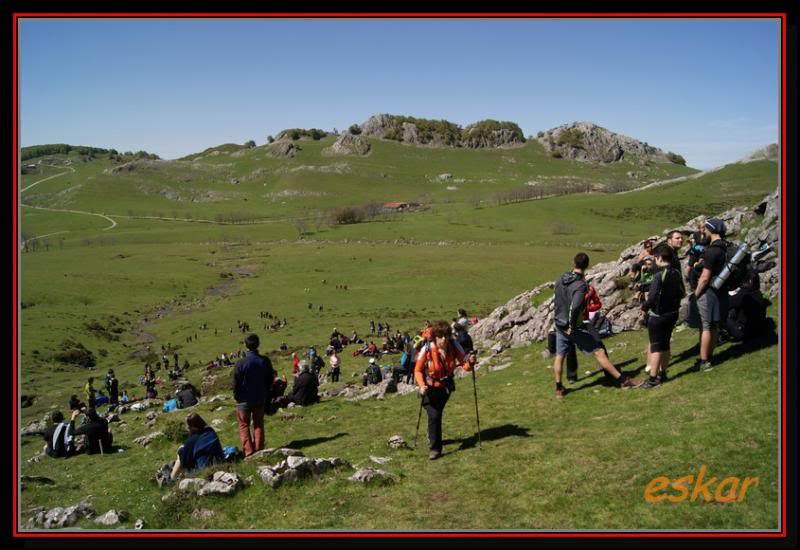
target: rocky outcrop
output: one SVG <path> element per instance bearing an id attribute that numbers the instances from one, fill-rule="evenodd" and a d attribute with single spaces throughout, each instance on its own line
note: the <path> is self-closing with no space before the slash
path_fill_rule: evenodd
<path id="1" fill-rule="evenodd" d="M 365 484 L 390 484 L 394 482 L 396 478 L 394 475 L 381 469 L 377 469 L 368 467 L 366 468 L 360 469 L 347 479 L 348 480 Z"/>
<path id="2" fill-rule="evenodd" d="M 328 458 L 311 458 L 299 456 L 290 456 L 275 466 L 263 466 L 258 468 L 258 473 L 264 483 L 275 489 L 285 483 L 294 482 L 304 478 L 321 475 L 331 470 L 342 467 L 351 467 L 350 463 L 338 457 Z"/>
<path id="3" fill-rule="evenodd" d="M 648 144 L 623 135 L 614 133 L 590 122 L 577 122 L 570 124 L 565 124 L 542 133 L 537 139 L 551 155 L 557 158 L 562 158 L 580 161 L 610 163 L 625 160 L 636 161 L 642 163 L 649 161 L 667 163 L 672 162 L 665 152 Z"/>
<path id="4" fill-rule="evenodd" d="M 554 287 L 554 282 L 547 282 L 517 296 L 495 310 L 469 330 L 477 347 L 496 355 L 506 348 L 517 347 L 544 340 L 553 325 L 553 297 L 541 301 L 538 296 Z M 761 292 L 772 300 L 779 294 L 780 260 L 776 252 L 780 250 L 779 197 L 777 190 L 752 207 L 736 207 L 716 216 L 724 221 L 728 229 L 727 238 L 734 242 L 745 242 L 753 252 L 766 244 L 772 250 L 760 258 L 760 262 L 774 262 L 775 265 L 760 274 Z M 639 304 L 631 299 L 626 276 L 630 273 L 631 266 L 641 249 L 641 241 L 622 251 L 617 261 L 602 263 L 590 267 L 585 278 L 594 286 L 601 298 L 603 311 L 617 331 L 640 329 Z M 652 235 L 648 237 L 657 243 L 663 239 L 668 230 L 676 229 L 688 236 L 706 216 L 700 216 L 689 221 L 682 226 L 665 230 L 662 235 Z M 682 259 L 682 268 L 685 273 L 687 258 Z"/>
<path id="5" fill-rule="evenodd" d="M 525 141 L 523 133 L 517 124 L 512 122 L 489 120 L 479 121 L 462 129 L 459 125 L 445 120 L 430 120 L 411 117 L 386 114 L 376 114 L 360 125 L 361 135 L 397 141 L 408 144 L 442 147 L 489 148 L 509 147 L 523 145 Z"/>
<path id="6" fill-rule="evenodd" d="M 777 161 L 780 156 L 780 147 L 776 144 L 770 144 L 770 145 L 752 152 L 738 162 L 742 164 L 759 160 L 768 160 Z"/>
<path id="7" fill-rule="evenodd" d="M 366 156 L 371 150 L 371 145 L 367 139 L 359 135 L 354 135 L 346 133 L 341 135 L 331 146 L 322 150 L 322 155 L 335 156 L 344 156 L 349 155 Z"/>
<path id="8" fill-rule="evenodd" d="M 123 510 L 117 511 L 112 509 L 106 513 L 96 518 L 95 518 L 94 522 L 106 526 L 112 526 L 117 525 L 122 522 L 126 522 L 129 517 L 129 513 Z"/>
<path id="9" fill-rule="evenodd" d="M 65 507 L 56 507 L 46 511 L 43 509 L 38 510 L 32 518 L 28 522 L 28 527 L 33 528 L 42 527 L 46 529 L 63 528 L 72 526 L 81 518 L 92 518 L 95 514 L 93 507 L 86 499 L 78 504 L 64 508 Z"/>
<path id="10" fill-rule="evenodd" d="M 295 156 L 300 149 L 299 147 L 290 141 L 283 140 L 281 141 L 277 141 L 267 146 L 267 154 L 272 157 L 277 158 L 291 158 Z"/>
<path id="11" fill-rule="evenodd" d="M 165 433 L 161 431 L 157 431 L 150 434 L 136 438 L 134 442 L 141 445 L 145 447 L 149 445 L 154 441 L 161 438 L 165 437 Z"/>

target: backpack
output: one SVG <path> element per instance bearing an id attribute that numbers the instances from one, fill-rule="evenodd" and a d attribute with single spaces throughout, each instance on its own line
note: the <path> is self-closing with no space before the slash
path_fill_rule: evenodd
<path id="1" fill-rule="evenodd" d="M 410 356 L 407 352 L 404 351 L 400 359 L 400 366 L 404 368 L 408 368 L 411 365 Z"/>
<path id="2" fill-rule="evenodd" d="M 378 384 L 382 381 L 383 377 L 381 368 L 377 365 L 371 365 L 369 369 L 368 378 L 371 384 Z"/>
<path id="3" fill-rule="evenodd" d="M 170 412 L 176 409 L 177 409 L 177 399 L 171 399 L 167 401 L 166 401 L 163 406 L 163 412 L 166 413 Z"/>
<path id="4" fill-rule="evenodd" d="M 725 266 L 730 267 L 730 273 L 721 288 L 724 291 L 730 291 L 739 288 L 745 280 L 750 267 L 751 254 L 747 251 L 743 258 L 736 266 L 731 263 L 733 258 L 739 250 L 739 246 L 731 242 L 722 240 L 722 243 L 709 245 L 723 249 L 725 256 Z"/>

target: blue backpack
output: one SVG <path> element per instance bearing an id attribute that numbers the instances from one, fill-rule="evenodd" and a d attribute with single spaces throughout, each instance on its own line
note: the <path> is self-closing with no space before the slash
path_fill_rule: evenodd
<path id="1" fill-rule="evenodd" d="M 408 353 L 404 351 L 400 359 L 400 366 L 404 368 L 408 368 L 410 366 L 411 360 L 410 362 L 410 357 Z"/>
<path id="2" fill-rule="evenodd" d="M 163 412 L 166 413 L 170 412 L 176 409 L 177 409 L 177 401 L 176 399 L 173 399 L 166 401 L 163 406 Z"/>

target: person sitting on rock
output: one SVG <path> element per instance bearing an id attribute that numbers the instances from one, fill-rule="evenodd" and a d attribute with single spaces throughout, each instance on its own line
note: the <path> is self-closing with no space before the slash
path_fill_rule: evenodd
<path id="1" fill-rule="evenodd" d="M 72 437 L 82 435 L 86 435 L 86 454 L 103 454 L 110 453 L 112 449 L 113 435 L 110 430 L 106 419 L 100 417 L 94 408 L 89 408 L 85 410 L 86 423 L 77 428 L 74 427 L 75 419 L 82 413 L 79 410 L 73 411 L 69 425 L 68 435 Z"/>
<path id="2" fill-rule="evenodd" d="M 370 358 L 368 366 L 362 379 L 363 381 L 363 385 L 366 386 L 370 384 L 379 384 L 383 379 L 383 375 L 382 371 L 375 358 Z"/>
<path id="3" fill-rule="evenodd" d="M 178 450 L 176 459 L 172 467 L 170 479 L 174 481 L 180 473 L 191 474 L 212 464 L 224 461 L 224 453 L 218 436 L 214 429 L 207 425 L 203 418 L 195 412 L 190 412 L 186 418 L 186 425 L 190 436 Z"/>
<path id="4" fill-rule="evenodd" d="M 290 401 L 298 405 L 305 406 L 319 402 L 318 387 L 318 382 L 316 376 L 311 372 L 311 368 L 306 360 L 301 360 L 299 366 L 299 373 L 295 380 Z"/>

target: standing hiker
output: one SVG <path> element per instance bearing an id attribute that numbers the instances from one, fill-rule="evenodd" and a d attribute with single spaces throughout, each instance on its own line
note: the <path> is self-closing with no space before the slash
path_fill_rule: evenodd
<path id="1" fill-rule="evenodd" d="M 710 243 L 705 249 L 699 262 L 702 268 L 695 290 L 690 296 L 690 306 L 695 309 L 701 320 L 700 345 L 700 357 L 689 370 L 696 371 L 707 371 L 712 369 L 711 360 L 718 338 L 720 326 L 727 318 L 729 305 L 729 298 L 728 289 L 724 285 L 717 289 L 713 287 L 711 283 L 723 270 L 726 264 L 726 251 L 730 244 L 723 240 L 726 233 L 726 227 L 722 220 L 713 218 L 705 221 L 705 228 L 710 238 Z"/>
<path id="2" fill-rule="evenodd" d="M 93 386 L 93 382 L 94 378 L 89 376 L 87 383 L 84 388 L 84 391 L 87 399 L 86 406 L 90 408 L 94 407 L 95 403 L 95 397 L 96 391 Z"/>
<path id="3" fill-rule="evenodd" d="M 670 341 L 672 332 L 677 321 L 680 304 L 685 292 L 681 271 L 670 264 L 673 254 L 671 250 L 663 248 L 657 252 L 656 259 L 657 269 L 646 301 L 642 306 L 642 310 L 648 314 L 647 325 L 649 338 L 648 363 L 649 378 L 639 386 L 646 389 L 655 387 L 666 380 L 666 371 L 670 358 Z"/>
<path id="4" fill-rule="evenodd" d="M 237 407 L 236 411 L 238 420 L 240 436 L 245 456 L 249 456 L 255 452 L 264 449 L 264 420 L 265 404 L 270 402 L 270 391 L 274 376 L 273 368 L 270 359 L 258 353 L 259 339 L 256 334 L 249 334 L 244 341 L 248 351 L 245 357 L 238 362 L 234 370 L 233 381 L 233 392 Z M 253 429 L 252 435 L 249 428 L 252 421 Z"/>
<path id="5" fill-rule="evenodd" d="M 587 354 L 593 354 L 602 368 L 618 381 L 621 387 L 634 387 L 638 384 L 627 376 L 619 372 L 611 362 L 596 330 L 592 324 L 583 325 L 583 321 L 586 313 L 588 286 L 583 275 L 589 264 L 589 256 L 582 252 L 574 257 L 573 270 L 562 275 L 555 285 L 554 306 L 554 318 L 556 331 L 556 352 L 553 368 L 556 386 L 556 397 L 561 398 L 567 393 L 561 382 L 563 360 L 568 351 L 570 344 L 575 344 L 578 349 Z"/>
<path id="6" fill-rule="evenodd" d="M 118 397 L 119 393 L 118 386 L 118 381 L 115 376 L 113 369 L 109 368 L 107 374 L 105 378 L 105 387 L 109 395 L 109 401 L 111 406 L 114 407 L 118 404 Z"/>
<path id="7" fill-rule="evenodd" d="M 429 459 L 434 460 L 442 456 L 442 421 L 443 411 L 451 393 L 456 390 L 453 375 L 458 363 L 467 371 L 473 369 L 473 359 L 468 357 L 453 338 L 451 329 L 447 321 L 441 320 L 433 324 L 430 331 L 432 341 L 425 344 L 418 354 L 415 366 L 415 376 L 422 402 L 428 416 L 428 432 L 430 452 Z"/>

